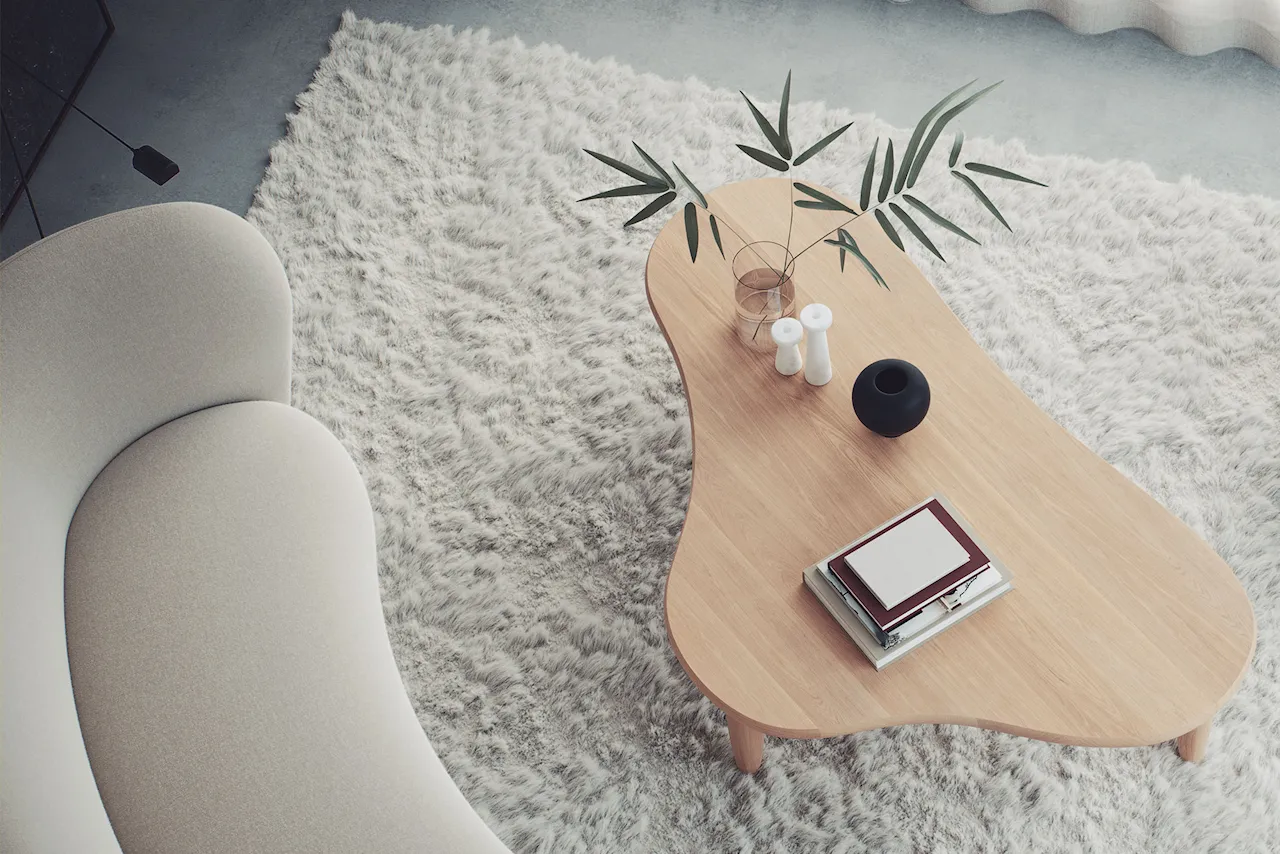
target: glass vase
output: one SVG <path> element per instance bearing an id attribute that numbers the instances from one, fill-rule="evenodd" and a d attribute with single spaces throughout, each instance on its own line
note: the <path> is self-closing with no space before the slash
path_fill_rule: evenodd
<path id="1" fill-rule="evenodd" d="M 772 241 L 759 241 L 745 245 L 733 258 L 735 326 L 740 341 L 753 349 L 772 350 L 774 346 L 771 335 L 773 323 L 782 318 L 792 316 L 795 310 L 795 287 L 793 277 L 795 258 L 786 246 Z"/>

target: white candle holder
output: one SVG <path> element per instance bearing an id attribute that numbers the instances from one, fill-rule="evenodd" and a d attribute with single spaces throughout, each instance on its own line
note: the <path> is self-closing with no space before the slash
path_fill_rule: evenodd
<path id="1" fill-rule="evenodd" d="M 785 317 L 775 321 L 771 330 L 772 337 L 778 348 L 775 360 L 775 367 L 779 373 L 789 377 L 797 373 L 804 367 L 799 345 L 803 337 L 804 331 L 802 324 L 794 318 Z"/>
<path id="2" fill-rule="evenodd" d="M 832 370 L 827 339 L 827 330 L 832 324 L 832 311 L 824 304 L 809 304 L 800 311 L 799 320 L 808 335 L 807 348 L 805 359 L 805 378 L 808 383 L 817 386 L 826 385 L 832 378 Z"/>

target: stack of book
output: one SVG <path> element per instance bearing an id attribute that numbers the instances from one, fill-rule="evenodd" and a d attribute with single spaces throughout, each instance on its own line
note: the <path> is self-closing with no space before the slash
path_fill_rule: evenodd
<path id="1" fill-rule="evenodd" d="M 1012 580 L 1007 570 L 984 549 L 956 509 L 942 495 L 935 495 L 804 571 L 804 582 L 879 670 L 1012 589 Z"/>

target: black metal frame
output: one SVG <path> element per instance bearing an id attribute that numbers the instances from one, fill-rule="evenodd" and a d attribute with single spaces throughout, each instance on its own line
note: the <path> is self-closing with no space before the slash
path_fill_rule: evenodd
<path id="1" fill-rule="evenodd" d="M 106 26 L 106 30 L 91 55 L 83 71 L 70 92 L 65 94 L 67 98 L 24 173 L 20 174 L 21 179 L 11 198 L 7 201 L 0 217 L 0 226 L 7 222 L 8 218 L 23 196 L 24 189 L 71 109 L 70 104 L 77 98 L 115 30 L 115 25 L 106 4 L 106 0 L 96 0 Z"/>

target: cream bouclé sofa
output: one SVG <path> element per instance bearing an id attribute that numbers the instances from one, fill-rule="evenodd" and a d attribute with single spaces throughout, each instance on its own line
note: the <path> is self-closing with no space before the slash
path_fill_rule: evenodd
<path id="1" fill-rule="evenodd" d="M 101 852 L 507 852 L 455 787 L 425 736 L 403 689 L 385 629 L 376 574 L 374 520 L 360 476 L 339 442 L 319 423 L 290 405 L 291 301 L 284 271 L 265 239 L 245 221 L 216 207 L 178 202 L 122 212 L 66 229 L 0 264 L 0 709 L 0 849 L 8 854 L 97 854 Z"/>
<path id="2" fill-rule="evenodd" d="M 1095 34 L 1126 28 L 1145 29 L 1156 35 L 1175 50 L 1192 55 L 1201 55 L 1232 47 L 1241 47 L 1252 51 L 1273 65 L 1280 66 L 1280 0 L 963 0 L 968 6 L 985 13 L 998 14 L 1027 10 L 1045 12 L 1078 33 Z"/>

